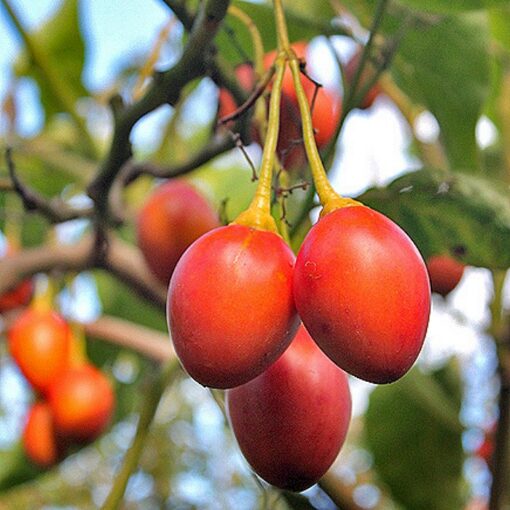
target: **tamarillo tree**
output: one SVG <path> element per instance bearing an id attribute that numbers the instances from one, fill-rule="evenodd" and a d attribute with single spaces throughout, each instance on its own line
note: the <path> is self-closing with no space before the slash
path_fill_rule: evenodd
<path id="1" fill-rule="evenodd" d="M 506 0 L 460 2 L 416 0 L 260 0 L 131 0 L 123 3 L 71 0 L 25 3 L 15 0 L 0 0 L 1 67 L 0 80 L 0 508 L 38 508 L 47 504 L 83 508 L 177 508 L 376 509 L 501 510 L 510 506 L 510 315 L 508 271 L 510 264 L 510 7 Z"/>

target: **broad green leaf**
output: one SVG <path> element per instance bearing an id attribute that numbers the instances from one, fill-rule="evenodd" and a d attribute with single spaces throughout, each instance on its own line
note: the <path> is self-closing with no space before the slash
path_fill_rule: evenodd
<path id="1" fill-rule="evenodd" d="M 43 53 L 47 60 L 45 64 L 52 68 L 52 72 L 63 81 L 68 92 L 76 99 L 88 95 L 82 82 L 82 74 L 85 56 L 85 47 L 79 20 L 79 0 L 64 0 L 55 15 L 30 35 L 34 45 Z M 28 76 L 34 78 L 37 82 L 41 92 L 41 101 L 48 117 L 62 111 L 60 104 L 36 64 L 32 61 L 28 52 L 24 50 L 19 57 L 15 65 L 15 71 L 18 76 Z"/>
<path id="2" fill-rule="evenodd" d="M 508 29 L 510 20 L 510 3 L 506 1 L 489 11 L 489 17 L 491 32 L 494 39 L 503 47 L 508 51 L 510 51 L 510 30 Z"/>
<path id="3" fill-rule="evenodd" d="M 490 35 L 487 11 L 477 11 L 444 16 L 416 11 L 396 2 L 391 2 L 383 18 L 381 30 L 387 41 L 394 37 L 401 38 L 397 53 L 389 69 L 397 84 L 413 102 L 427 109 L 436 117 L 441 129 L 440 135 L 452 168 L 471 170 L 479 168 L 475 128 L 490 91 L 491 71 Z M 359 15 L 363 24 L 368 28 L 371 24 L 377 2 L 373 0 L 357 1 L 347 0 L 347 4 Z"/>
<path id="4" fill-rule="evenodd" d="M 464 456 L 461 441 L 462 428 L 458 418 L 460 407 L 460 378 L 451 365 L 437 373 L 426 375 L 415 369 L 396 383 L 377 387 L 371 394 L 365 420 L 365 435 L 368 446 L 374 457 L 374 467 L 380 479 L 389 489 L 394 499 L 406 508 L 416 510 L 459 510 L 463 508 L 466 494 L 462 474 Z"/>
<path id="5" fill-rule="evenodd" d="M 449 253 L 457 255 L 467 264 L 495 269 L 505 269 L 510 267 L 510 190 L 508 184 L 491 180 L 487 177 L 456 173 L 448 174 L 434 170 L 423 169 L 398 178 L 384 188 L 373 188 L 361 195 L 360 200 L 366 204 L 386 214 L 404 229 L 415 242 L 425 258 L 435 253 Z"/>
<path id="6" fill-rule="evenodd" d="M 476 125 L 489 92 L 490 74 L 489 36 L 486 16 L 478 13 L 440 18 L 420 28 L 411 30 L 406 34 L 392 68 L 392 72 L 397 82 L 408 96 L 415 102 L 422 105 L 433 113 L 439 123 L 441 131 L 441 139 L 444 144 L 452 167 L 466 169 L 477 169 L 478 159 L 475 132 Z"/>
<path id="7" fill-rule="evenodd" d="M 508 0 L 400 0 L 401 4 L 426 12 L 448 13 L 472 10 L 477 10 L 500 6 L 508 4 Z"/>
<path id="8" fill-rule="evenodd" d="M 31 480 L 41 474 L 42 470 L 29 462 L 25 454 L 21 443 L 16 443 L 11 449 L 0 451 L 0 491 L 4 491 L 14 486 Z"/>

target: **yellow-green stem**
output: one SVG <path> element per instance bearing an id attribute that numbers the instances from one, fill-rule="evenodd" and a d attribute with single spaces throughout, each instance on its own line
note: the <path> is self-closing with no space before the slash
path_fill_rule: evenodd
<path id="1" fill-rule="evenodd" d="M 278 233 L 276 223 L 270 212 L 271 208 L 271 198 L 272 178 L 279 131 L 281 90 L 286 63 L 284 55 L 280 55 L 276 60 L 276 75 L 271 94 L 269 112 L 268 128 L 263 152 L 258 185 L 254 196 L 249 208 L 238 216 L 234 222 L 235 223 L 273 232 Z"/>
<path id="2" fill-rule="evenodd" d="M 323 206 L 321 213 L 322 216 L 338 208 L 355 205 L 362 205 L 354 200 L 341 197 L 333 188 L 329 181 L 316 144 L 309 102 L 301 82 L 299 62 L 296 56 L 289 46 L 288 33 L 282 4 L 281 0 L 274 0 L 275 19 L 277 27 L 278 41 L 282 45 L 288 59 L 293 78 L 294 85 L 300 111 L 305 149 L 311 170 L 313 179 L 320 201 Z"/>

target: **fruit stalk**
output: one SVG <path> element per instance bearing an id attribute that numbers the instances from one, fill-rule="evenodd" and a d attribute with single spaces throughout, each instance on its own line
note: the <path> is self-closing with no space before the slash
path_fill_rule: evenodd
<path id="1" fill-rule="evenodd" d="M 278 39 L 286 56 L 289 60 L 289 64 L 292 74 L 301 117 L 303 137 L 305 149 L 310 166 L 314 183 L 321 203 L 323 205 L 322 216 L 338 208 L 356 205 L 361 205 L 359 202 L 341 197 L 333 188 L 329 181 L 316 144 L 310 108 L 300 77 L 300 71 L 298 59 L 289 45 L 288 33 L 281 0 L 274 0 L 275 19 L 277 26 Z"/>
<path id="2" fill-rule="evenodd" d="M 270 98 L 269 115 L 268 128 L 263 152 L 258 185 L 254 196 L 248 209 L 239 215 L 233 223 L 252 227 L 276 233 L 278 233 L 276 223 L 270 212 L 271 206 L 271 198 L 272 178 L 279 131 L 281 90 L 286 63 L 283 55 L 277 58 L 275 63 L 276 69 L 276 74 Z"/>

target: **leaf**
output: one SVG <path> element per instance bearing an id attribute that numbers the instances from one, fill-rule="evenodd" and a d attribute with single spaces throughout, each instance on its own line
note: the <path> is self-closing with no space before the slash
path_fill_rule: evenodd
<path id="1" fill-rule="evenodd" d="M 494 8 L 489 11 L 489 16 L 491 32 L 494 39 L 503 47 L 508 51 L 510 51 L 510 32 L 508 29 L 508 24 L 510 17 L 510 6 L 508 1 L 501 3 L 498 7 Z"/>
<path id="2" fill-rule="evenodd" d="M 67 92 L 71 93 L 75 100 L 88 94 L 82 82 L 82 75 L 85 57 L 85 47 L 79 21 L 79 0 L 64 0 L 55 15 L 34 32 L 29 35 L 35 47 L 44 54 L 47 60 L 46 64 L 50 66 L 55 75 L 65 82 Z M 41 100 L 48 118 L 62 110 L 61 103 L 47 83 L 39 69 L 25 48 L 15 63 L 15 71 L 18 76 L 27 76 L 35 79 L 41 91 Z"/>
<path id="3" fill-rule="evenodd" d="M 487 17 L 478 13 L 441 18 L 421 28 L 411 30 L 406 34 L 392 69 L 396 82 L 413 101 L 422 105 L 434 114 L 440 126 L 442 139 L 452 167 L 462 169 L 474 169 L 478 167 L 477 147 L 475 133 L 476 125 L 490 90 L 490 59 L 488 43 L 489 39 Z"/>
<path id="4" fill-rule="evenodd" d="M 495 269 L 505 269 L 510 267 L 510 190 L 508 185 L 485 177 L 458 173 L 448 174 L 437 170 L 423 169 L 398 178 L 384 188 L 372 188 L 359 197 L 362 202 L 387 215 L 403 228 L 415 242 L 425 258 L 436 253 L 449 253 L 458 257 L 467 264 Z"/>
<path id="5" fill-rule="evenodd" d="M 433 113 L 441 128 L 440 135 L 452 168 L 471 170 L 479 168 L 475 128 L 490 91 L 491 71 L 490 35 L 487 11 L 477 11 L 448 15 L 430 14 L 411 9 L 401 3 L 391 2 L 383 18 L 381 32 L 389 42 L 394 37 L 400 38 L 400 44 L 390 69 L 396 83 L 412 101 Z M 347 4 L 367 27 L 371 24 L 377 2 L 373 0 L 356 1 L 346 0 Z M 421 6 L 426 2 L 419 0 L 412 0 Z M 447 3 L 440 0 L 434 3 Z"/>
<path id="6" fill-rule="evenodd" d="M 343 33 L 341 29 L 330 23 L 334 13 L 329 0 L 319 0 L 312 2 L 301 0 L 295 4 L 288 2 L 286 13 L 290 41 L 307 40 L 319 35 L 331 35 Z M 222 55 L 233 65 L 253 59 L 252 40 L 246 27 L 238 19 L 231 15 L 227 15 L 223 28 L 215 39 Z M 255 3 L 238 0 L 232 3 L 241 8 L 253 21 L 260 32 L 266 51 L 274 50 L 277 46 L 273 6 L 267 3 Z"/>
<path id="7" fill-rule="evenodd" d="M 400 3 L 404 5 L 427 12 L 447 13 L 458 12 L 473 10 L 479 10 L 488 8 L 507 4 L 509 0 L 428 0 L 400 0 Z"/>
<path id="8" fill-rule="evenodd" d="M 460 379 L 453 366 L 449 365 L 440 371 L 429 375 L 424 375 L 416 369 L 394 384 L 379 386 L 372 392 L 365 418 L 365 435 L 368 446 L 373 455 L 375 468 L 380 478 L 389 488 L 394 498 L 406 508 L 417 510 L 460 510 L 463 506 L 465 498 L 462 474 L 464 457 L 461 440 L 462 429 L 458 417 L 460 409 Z M 445 420 L 442 402 L 446 405 L 450 413 L 450 420 Z M 424 386 L 429 398 L 424 399 L 422 394 Z"/>

